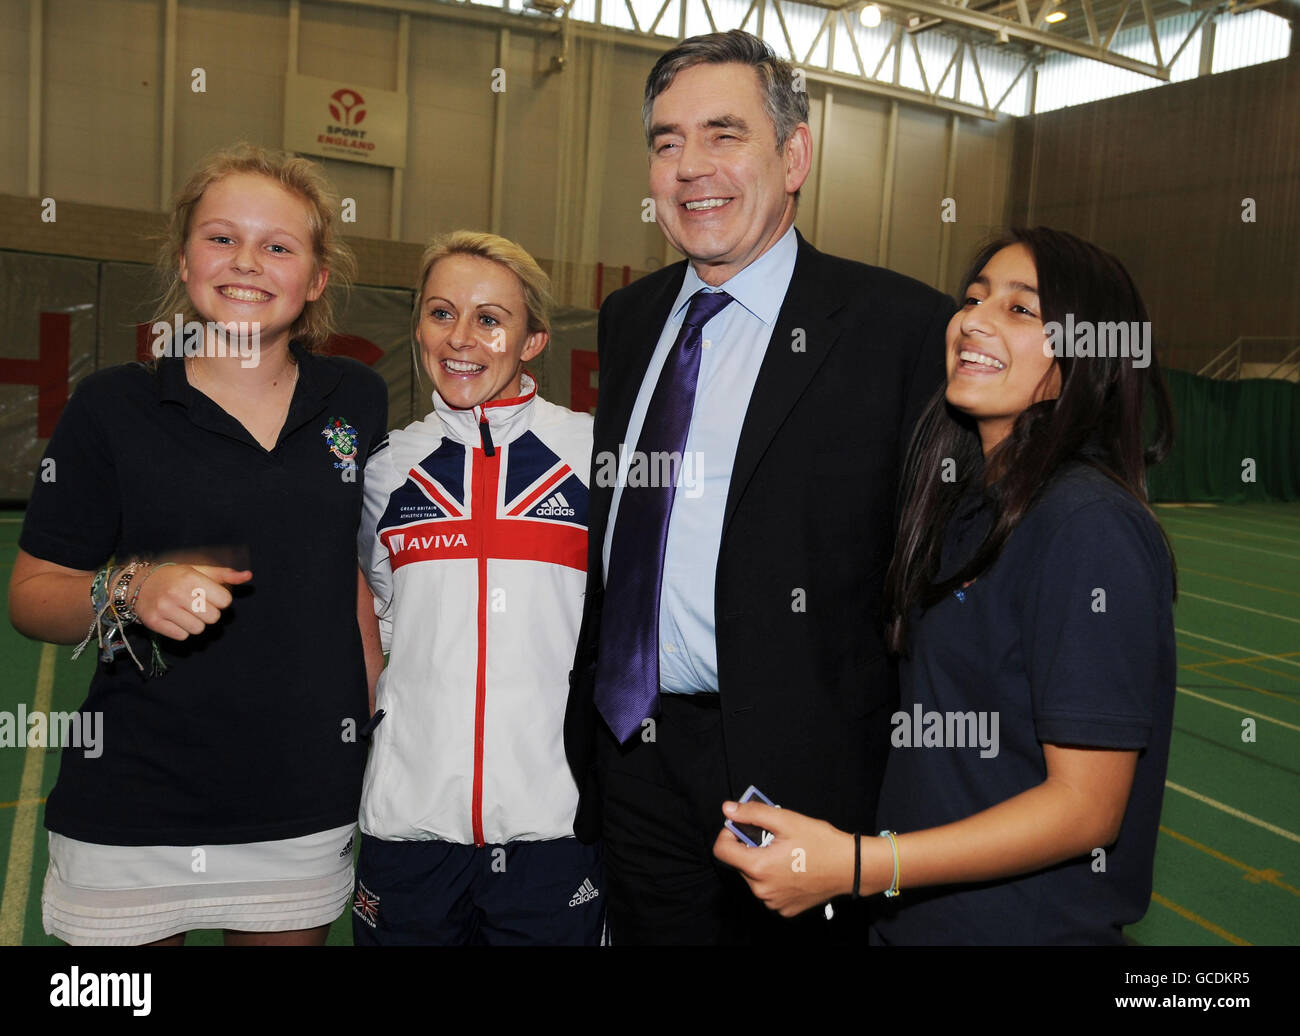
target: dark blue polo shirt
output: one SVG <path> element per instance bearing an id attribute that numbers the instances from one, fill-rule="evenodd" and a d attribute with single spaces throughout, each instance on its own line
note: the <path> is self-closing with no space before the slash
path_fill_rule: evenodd
<path id="1" fill-rule="evenodd" d="M 1024 876 L 983 884 L 910 889 L 885 904 L 872 939 L 901 944 L 1069 944 L 1122 942 L 1121 927 L 1141 919 L 1147 908 L 1171 731 L 1176 667 L 1172 617 L 1172 580 L 1168 552 L 1155 520 L 1132 496 L 1096 470 L 1077 464 L 1060 473 L 1010 536 L 998 561 L 975 582 L 931 607 L 910 628 L 910 655 L 900 666 L 901 721 L 897 714 L 877 818 L 881 827 L 905 833 L 961 820 L 1042 783 L 1046 775 L 1042 744 L 1140 750 L 1136 772 L 1120 835 L 1113 846 Z M 992 509 L 979 491 L 964 497 L 945 533 L 940 576 L 947 578 L 972 557 L 991 525 Z"/>
<path id="2" fill-rule="evenodd" d="M 19 544 L 37 558 L 80 570 L 96 570 L 110 558 L 155 557 L 176 552 L 254 573 L 250 583 L 232 588 L 234 600 L 216 625 L 184 641 L 157 637 L 169 671 L 147 680 L 126 655 L 101 665 L 92 643 L 76 665 L 92 678 L 83 710 L 102 713 L 101 756 L 87 759 L 81 749 L 67 748 L 45 811 L 47 828 L 82 841 L 123 845 L 231 843 L 290 838 L 351 823 L 357 814 L 365 756 L 364 740 L 353 733 L 368 717 L 367 687 L 356 615 L 356 532 L 361 510 L 363 458 L 386 431 L 387 393 L 382 377 L 353 359 L 313 356 L 294 345 L 300 372 L 280 439 L 269 453 L 231 416 L 187 383 L 181 358 L 160 360 L 156 371 L 132 363 L 86 376 L 69 401 L 45 453 L 55 464 L 53 481 L 36 480 Z M 131 644 L 148 669 L 149 643 L 135 625 Z M 345 471 L 353 437 L 357 469 Z"/>

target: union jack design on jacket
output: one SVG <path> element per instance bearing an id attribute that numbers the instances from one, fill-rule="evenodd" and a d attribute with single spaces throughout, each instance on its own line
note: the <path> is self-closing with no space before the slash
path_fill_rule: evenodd
<path id="1" fill-rule="evenodd" d="M 433 413 L 390 436 L 372 452 L 365 470 L 365 510 L 358 542 L 389 662 L 379 679 L 375 705 L 386 713 L 374 732 L 359 815 L 362 832 L 387 840 L 444 840 L 477 845 L 571 837 L 578 794 L 564 755 L 562 728 L 585 588 L 592 419 L 537 398 L 535 381 L 524 373 L 521 396 L 466 410 L 451 409 L 435 392 Z"/>

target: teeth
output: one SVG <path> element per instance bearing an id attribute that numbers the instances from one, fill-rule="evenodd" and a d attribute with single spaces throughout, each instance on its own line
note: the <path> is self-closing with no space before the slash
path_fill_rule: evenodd
<path id="1" fill-rule="evenodd" d="M 703 201 L 686 202 L 685 205 L 688 210 L 695 211 L 710 209 L 720 207 L 728 203 L 731 199 L 708 199 Z"/>
<path id="2" fill-rule="evenodd" d="M 268 293 L 252 289 L 247 289 L 230 286 L 223 286 L 219 290 L 223 296 L 236 300 L 256 302 L 269 300 L 272 296 Z"/>
<path id="3" fill-rule="evenodd" d="M 444 367 L 450 371 L 454 372 L 473 373 L 484 369 L 483 365 L 481 365 L 448 359 L 443 361 Z"/>
<path id="4" fill-rule="evenodd" d="M 1005 369 L 1005 364 L 989 356 L 976 352 L 968 350 L 963 350 L 959 352 L 959 359 L 963 361 L 971 362 L 990 367 L 996 370 L 1001 370 Z"/>

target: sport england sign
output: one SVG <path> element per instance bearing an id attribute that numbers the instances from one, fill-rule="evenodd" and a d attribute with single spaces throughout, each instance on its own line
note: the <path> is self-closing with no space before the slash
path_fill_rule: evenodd
<path id="1" fill-rule="evenodd" d="M 406 94 L 332 80 L 290 74 L 286 78 L 284 145 L 285 150 L 402 169 L 405 164 L 408 101 Z"/>

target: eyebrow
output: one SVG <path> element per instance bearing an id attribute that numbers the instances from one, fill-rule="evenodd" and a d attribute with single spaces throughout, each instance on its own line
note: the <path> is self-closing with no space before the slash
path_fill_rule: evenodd
<path id="1" fill-rule="evenodd" d="M 748 123 L 742 118 L 736 115 L 726 114 L 710 118 L 699 123 L 699 127 L 703 129 L 735 129 L 743 133 L 748 133 L 750 129 Z M 663 135 L 683 135 L 679 124 L 660 123 L 652 126 L 650 139 L 654 140 Z"/>
<path id="2" fill-rule="evenodd" d="M 485 307 L 490 307 L 499 309 L 508 315 L 513 315 L 512 311 L 507 307 L 499 303 L 491 302 L 483 302 L 476 304 L 475 309 L 481 309 Z M 422 302 L 422 306 L 426 306 L 434 302 L 443 302 L 448 304 L 454 306 L 451 300 L 441 296 L 426 296 Z"/>
<path id="3" fill-rule="evenodd" d="M 1038 297 L 1038 290 L 1035 286 L 1019 281 L 1011 281 L 1007 283 L 1010 288 L 1014 290 L 1023 290 Z M 988 278 L 981 274 L 977 276 L 972 280 L 971 285 L 980 284 L 986 288 L 991 290 L 991 286 Z"/>
<path id="4" fill-rule="evenodd" d="M 204 221 L 195 228 L 197 230 L 208 226 L 214 224 L 235 228 L 237 224 L 227 219 L 214 217 Z M 284 228 L 278 227 L 269 229 L 268 236 L 282 235 L 289 238 L 300 245 L 305 243 L 292 232 Z"/>

